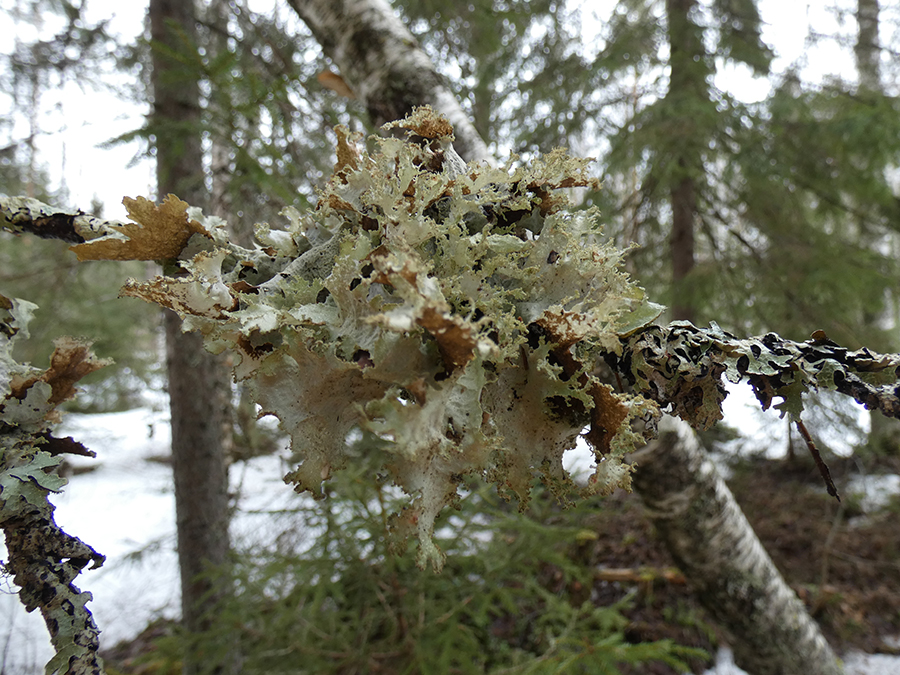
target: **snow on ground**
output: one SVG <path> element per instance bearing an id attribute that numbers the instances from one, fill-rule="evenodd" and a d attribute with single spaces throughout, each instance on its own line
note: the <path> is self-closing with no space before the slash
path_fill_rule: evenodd
<path id="1" fill-rule="evenodd" d="M 900 675 L 900 657 L 878 654 L 874 655 L 852 652 L 844 657 L 845 675 Z M 723 646 L 719 651 L 715 668 L 707 671 L 703 675 L 748 675 L 745 671 L 734 664 L 733 655 L 731 649 Z"/>
<path id="2" fill-rule="evenodd" d="M 75 471 L 63 493 L 54 497 L 57 524 L 108 557 L 102 568 L 85 572 L 76 579 L 75 585 L 94 594 L 89 606 L 102 630 L 101 643 L 107 647 L 137 634 L 155 617 L 178 617 L 180 599 L 171 468 L 164 460 L 169 453 L 170 438 L 167 413 L 149 408 L 98 415 L 68 415 L 56 436 L 72 436 L 97 453 L 97 459 L 74 457 L 69 460 Z M 232 537 L 245 541 L 253 537 L 265 537 L 265 526 L 272 520 L 267 511 L 296 507 L 299 497 L 280 478 L 287 472 L 280 457 L 263 457 L 238 467 L 232 473 L 232 489 L 240 492 L 239 511 L 232 527 Z M 26 614 L 9 579 L 0 581 L 0 671 L 6 675 L 37 675 L 53 653 L 40 613 Z M 97 465 L 96 470 L 80 474 L 77 470 Z M 0 541 L 0 559 L 5 558 L 5 548 Z"/>
<path id="3" fill-rule="evenodd" d="M 108 557 L 101 569 L 86 572 L 75 581 L 77 586 L 95 596 L 90 606 L 102 631 L 101 640 L 106 647 L 135 635 L 156 617 L 176 617 L 179 612 L 179 581 L 175 548 L 174 501 L 170 466 L 162 461 L 169 453 L 169 427 L 164 405 L 101 415 L 68 415 L 57 436 L 71 435 L 98 453 L 95 460 L 77 457 L 70 460 L 75 469 L 98 466 L 94 471 L 72 475 L 64 493 L 55 497 L 57 523 Z M 273 511 L 296 509 L 299 497 L 281 479 L 287 467 L 279 456 L 254 459 L 233 469 L 232 489 L 241 496 L 232 528 L 232 538 L 245 543 L 268 536 Z M 0 671 L 6 675 L 38 675 L 53 652 L 39 613 L 25 614 L 8 579 L 0 579 Z M 880 655 L 849 654 L 846 659 L 847 675 L 900 675 L 900 658 Z M 900 476 L 886 479 L 862 481 L 854 488 L 871 496 L 900 490 Z M 729 649 L 721 649 L 716 667 L 705 675 L 738 675 L 744 673 L 733 664 Z M 572 456 L 573 468 L 588 468 L 589 458 Z M 6 555 L 0 542 L 0 560 Z"/>

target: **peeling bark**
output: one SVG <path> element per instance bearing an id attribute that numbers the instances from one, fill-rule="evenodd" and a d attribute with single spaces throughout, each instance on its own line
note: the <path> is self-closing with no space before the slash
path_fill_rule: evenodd
<path id="1" fill-rule="evenodd" d="M 702 449 L 685 423 L 667 417 L 662 424 L 659 438 L 631 457 L 638 466 L 632 481 L 645 506 L 649 517 L 700 601 L 715 620 L 731 634 L 736 663 L 749 673 L 756 675 L 841 675 L 843 669 L 803 604 L 786 584 L 760 542 L 710 459 Z"/>
<path id="2" fill-rule="evenodd" d="M 416 40 L 385 0 L 288 0 L 291 6 L 308 26 L 328 57 L 336 63 L 344 80 L 366 107 L 374 123 L 378 125 L 400 119 L 412 112 L 414 107 L 427 104 L 445 116 L 455 128 L 455 149 L 467 161 L 494 162 L 491 154 L 464 111 Z"/>

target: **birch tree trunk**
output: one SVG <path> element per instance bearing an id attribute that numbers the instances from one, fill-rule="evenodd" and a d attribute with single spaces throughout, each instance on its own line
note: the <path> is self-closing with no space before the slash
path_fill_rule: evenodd
<path id="1" fill-rule="evenodd" d="M 658 522 L 669 528 L 663 540 L 677 559 L 685 562 L 684 575 L 704 597 L 719 599 L 713 616 L 735 634 L 736 656 L 755 675 L 799 674 L 840 675 L 841 668 L 813 620 L 780 577 L 721 478 L 710 476 L 711 462 L 689 438 L 669 433 L 640 453 L 640 465 L 633 483 L 646 504 L 660 514 Z M 435 104 L 435 91 L 440 91 L 442 103 L 450 96 L 435 73 L 434 67 L 384 0 L 289 0 L 355 91 L 379 122 L 401 117 L 411 107 L 428 103 L 446 115 L 454 126 L 463 157 L 494 161 L 457 104 Z M 688 11 L 694 0 L 669 0 L 668 9 Z M 693 495 L 711 496 L 704 503 L 708 508 L 690 509 Z M 690 526 L 679 524 L 677 516 L 690 510 Z M 687 209 L 692 220 L 695 208 L 689 205 Z"/>
<path id="2" fill-rule="evenodd" d="M 230 415 L 230 381 L 225 362 L 205 351 L 200 334 L 181 332 L 181 321 L 174 312 L 167 311 L 165 318 L 168 383 L 170 402 L 178 551 L 181 582 L 183 624 L 188 633 L 194 634 L 209 629 L 212 609 L 221 596 L 222 588 L 202 572 L 226 561 L 229 549 L 228 522 L 228 484 L 225 446 Z M 157 180 L 159 197 L 172 192 L 194 206 L 209 202 L 205 189 L 199 123 L 200 109 L 198 76 L 162 50 L 154 49 L 152 82 L 154 94 L 153 122 L 156 129 Z M 184 50 L 184 37 L 193 44 L 196 30 L 193 2 L 181 0 L 150 0 L 149 11 L 152 39 L 177 54 Z M 233 655 L 207 655 L 201 664 L 199 657 L 188 652 L 184 664 L 184 673 L 209 672 L 227 672 L 229 666 L 211 667 L 210 659 L 219 659 L 223 664 L 232 661 Z"/>
<path id="3" fill-rule="evenodd" d="M 493 161 L 490 152 L 459 103 L 416 40 L 399 19 L 386 0 L 287 0 L 291 6 L 308 26 L 328 57 L 335 62 L 345 82 L 366 107 L 374 123 L 379 125 L 402 118 L 416 106 L 428 104 L 447 118 L 455 129 L 455 150 L 467 161 Z"/>
<path id="4" fill-rule="evenodd" d="M 660 426 L 660 437 L 629 458 L 638 465 L 632 480 L 651 520 L 701 603 L 719 624 L 732 635 L 735 663 L 752 675 L 838 675 L 843 672 L 839 662 L 800 600 L 786 584 L 749 524 L 709 457 L 700 447 L 691 429 L 683 422 L 667 417 Z"/>

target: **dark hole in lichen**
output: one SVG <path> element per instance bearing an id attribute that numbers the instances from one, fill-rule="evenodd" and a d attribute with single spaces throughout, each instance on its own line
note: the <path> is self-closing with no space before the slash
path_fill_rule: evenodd
<path id="1" fill-rule="evenodd" d="M 532 349 L 536 349 L 540 346 L 542 338 L 545 342 L 548 337 L 548 332 L 544 327 L 536 323 L 530 323 L 527 327 L 527 344 Z"/>
<path id="2" fill-rule="evenodd" d="M 352 360 L 363 369 L 374 366 L 375 364 L 367 350 L 360 349 L 353 353 Z"/>

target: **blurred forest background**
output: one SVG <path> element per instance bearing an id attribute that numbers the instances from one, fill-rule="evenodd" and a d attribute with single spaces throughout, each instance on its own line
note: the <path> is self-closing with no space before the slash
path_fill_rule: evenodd
<path id="1" fill-rule="evenodd" d="M 713 322 L 741 336 L 774 331 L 795 341 L 818 329 L 848 348 L 900 351 L 900 5 L 875 0 L 793 4 L 806 7 L 805 23 L 786 25 L 779 5 L 754 0 L 395 0 L 392 6 L 436 66 L 493 155 L 523 162 L 563 145 L 574 154 L 593 157 L 604 188 L 576 194 L 580 207 L 600 206 L 606 236 L 628 252 L 627 268 L 654 300 L 670 307 L 666 318 Z M 650 552 L 652 534 L 622 498 L 562 510 L 552 499 L 538 499 L 526 515 L 482 492 L 467 499 L 445 544 L 451 567 L 440 577 L 418 572 L 409 557 L 388 547 L 386 519 L 396 495 L 366 475 L 364 457 L 375 438 L 358 438 L 360 467 L 339 481 L 328 504 L 298 506 L 297 522 L 314 523 L 326 534 L 314 548 L 273 532 L 271 549 L 240 551 L 218 624 L 194 639 L 210 654 L 240 636 L 244 672 L 278 672 L 294 659 L 308 659 L 310 672 L 556 672 L 578 662 L 587 672 L 677 672 L 709 661 L 676 644 L 713 647 L 719 638 L 700 611 L 683 598 L 652 591 L 657 578 L 635 573 L 632 585 L 611 590 L 595 577 L 598 560 L 665 569 L 663 557 Z M 0 193 L 25 195 L 99 215 L 116 207 L 71 194 L 67 177 L 66 136 L 91 120 L 92 101 L 116 101 L 134 128 L 106 139 L 109 148 L 128 148 L 135 164 L 153 161 L 166 131 L 150 114 L 152 63 L 161 51 L 199 82 L 199 112 L 187 124 L 200 138 L 207 209 L 225 216 L 239 240 L 249 242 L 255 222 L 279 229 L 285 207 L 305 209 L 315 205 L 317 187 L 331 174 L 333 125 L 377 133 L 365 110 L 289 3 L 212 0 L 197 4 L 193 31 L 181 33 L 180 44 L 151 44 L 148 22 L 133 36 L 112 31 L 107 4 L 98 0 L 13 0 L 3 5 L 4 46 L 0 62 Z M 166 387 L 162 318 L 139 301 L 116 299 L 124 278 L 157 273 L 152 265 L 77 262 L 61 244 L 0 232 L 0 293 L 36 302 L 41 308 L 19 358 L 42 366 L 53 336 L 85 335 L 117 363 L 95 374 L 76 403 L 79 411 L 104 412 L 142 405 L 142 391 Z M 852 461 L 900 461 L 898 425 L 874 419 L 869 427 L 846 405 L 823 398 L 807 423 L 827 451 L 829 439 L 862 438 Z M 254 421 L 255 411 L 235 390 L 230 463 L 273 451 L 281 445 Z M 760 447 L 740 444 L 740 429 L 717 430 L 703 437 L 707 449 L 739 449 L 795 459 L 790 432 Z M 151 672 L 167 672 L 187 652 L 183 636 L 170 626 L 156 626 Z M 830 619 L 829 638 L 858 645 L 858 637 L 838 611 Z M 803 49 L 793 58 L 779 54 L 779 42 L 802 33 Z M 91 181 L 123 170 L 99 160 L 90 168 Z M 827 537 L 832 523 L 848 520 L 851 511 L 820 515 Z M 900 629 L 900 616 L 879 614 L 879 630 Z"/>

